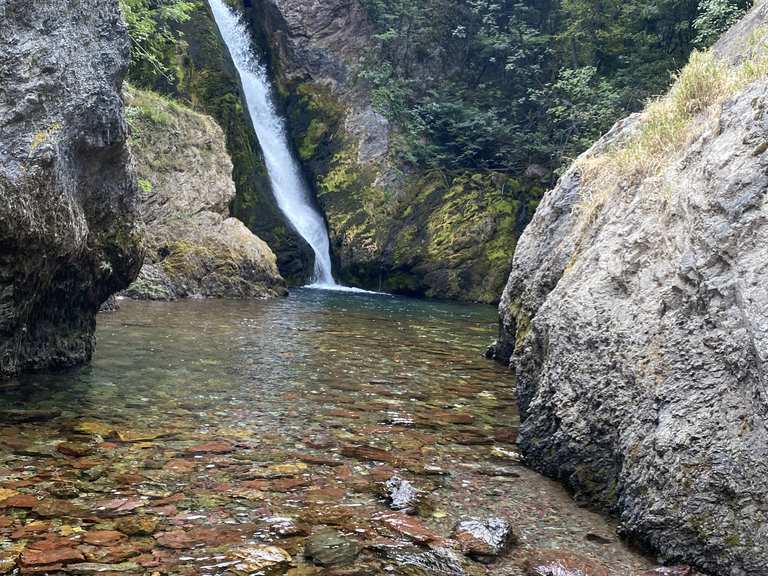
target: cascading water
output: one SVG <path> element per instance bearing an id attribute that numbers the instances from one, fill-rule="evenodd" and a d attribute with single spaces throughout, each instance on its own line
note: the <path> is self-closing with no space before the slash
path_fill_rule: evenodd
<path id="1" fill-rule="evenodd" d="M 279 208 L 296 230 L 307 242 L 315 253 L 313 287 L 339 289 L 333 277 L 330 253 L 330 243 L 324 219 L 311 202 L 309 191 L 298 164 L 290 150 L 284 124 L 273 103 L 269 79 L 266 68 L 253 51 L 249 32 L 239 16 L 222 0 L 208 0 L 221 35 L 231 55 L 240 77 L 250 117 L 263 153 L 273 192 Z"/>

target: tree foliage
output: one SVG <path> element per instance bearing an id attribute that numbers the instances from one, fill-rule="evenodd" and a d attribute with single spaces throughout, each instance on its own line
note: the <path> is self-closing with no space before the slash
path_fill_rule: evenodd
<path id="1" fill-rule="evenodd" d="M 738 20 L 752 4 L 751 0 L 701 0 L 699 14 L 694 23 L 696 34 L 696 45 L 705 49 L 714 43 L 720 35 Z"/>
<path id="2" fill-rule="evenodd" d="M 362 0 L 376 29 L 378 45 L 361 68 L 360 79 L 371 84 L 374 105 L 398 125 L 406 138 L 401 152 L 406 159 L 420 165 L 448 168 L 468 167 L 517 172 L 534 163 L 556 169 L 563 159 L 575 157 L 619 117 L 639 108 L 651 96 L 664 91 L 695 45 L 708 44 L 743 13 L 748 1 L 733 0 Z"/>
<path id="3" fill-rule="evenodd" d="M 178 45 L 182 40 L 182 36 L 178 29 L 177 25 L 188 20 L 196 5 L 195 1 L 179 0 L 120 0 L 120 8 L 129 33 L 132 56 L 129 72 L 129 78 L 135 84 L 143 87 L 154 88 L 159 84 L 167 83 L 171 86 L 175 84 L 173 61 L 178 50 Z"/>

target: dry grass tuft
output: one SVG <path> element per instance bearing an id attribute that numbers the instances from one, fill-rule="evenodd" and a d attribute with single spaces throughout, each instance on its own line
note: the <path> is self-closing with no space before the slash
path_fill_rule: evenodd
<path id="1" fill-rule="evenodd" d="M 670 184 L 663 181 L 662 173 L 688 144 L 701 135 L 711 120 L 717 117 L 725 101 L 757 79 L 768 77 L 768 45 L 766 41 L 766 29 L 756 31 L 748 44 L 749 49 L 742 63 L 737 66 L 731 66 L 720 60 L 710 51 L 692 53 L 689 63 L 676 76 L 673 86 L 667 94 L 647 103 L 639 129 L 630 139 L 598 155 L 579 159 L 576 166 L 580 173 L 582 184 L 581 199 L 576 209 L 580 229 L 585 229 L 595 221 L 609 198 L 617 194 L 621 187 L 643 181 L 653 190 L 666 191 L 659 200 L 659 206 L 669 199 Z"/>

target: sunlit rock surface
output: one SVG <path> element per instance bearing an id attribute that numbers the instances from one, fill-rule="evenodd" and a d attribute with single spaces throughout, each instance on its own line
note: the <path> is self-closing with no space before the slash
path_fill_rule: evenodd
<path id="1" fill-rule="evenodd" d="M 702 135 L 678 152 L 662 177 L 671 188 L 660 194 L 658 181 L 645 180 L 621 187 L 620 192 L 610 197 L 592 225 L 581 228 L 575 208 L 582 196 L 579 169 L 571 169 L 545 198 L 521 240 L 501 306 L 502 330 L 493 354 L 514 367 L 523 421 L 518 442 L 529 465 L 570 485 L 578 498 L 618 513 L 626 535 L 649 545 L 667 559 L 692 564 L 720 575 L 765 575 L 768 564 L 768 401 L 765 372 L 768 355 L 768 211 L 766 196 L 768 189 L 768 81 L 759 80 L 726 101 L 719 116 L 703 127 Z M 749 32 L 767 17 L 763 4 L 716 47 L 719 56 L 733 63 L 751 42 Z M 629 134 L 643 118 L 635 116 L 622 123 L 588 154 L 599 154 L 606 145 Z"/>
<path id="2" fill-rule="evenodd" d="M 141 196 L 140 210 L 146 224 L 146 261 L 136 282 L 125 292 L 127 296 L 140 299 L 169 300 L 186 297 L 218 297 L 259 298 L 285 294 L 285 284 L 277 269 L 275 256 L 265 242 L 250 232 L 242 222 L 229 216 L 229 206 L 235 195 L 231 162 L 225 148 L 223 132 L 212 119 L 154 94 L 128 87 L 126 91 L 128 117 L 132 128 L 130 147 L 136 160 Z"/>

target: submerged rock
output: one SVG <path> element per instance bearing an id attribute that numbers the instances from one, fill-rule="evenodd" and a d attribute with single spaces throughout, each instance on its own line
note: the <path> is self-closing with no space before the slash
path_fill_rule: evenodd
<path id="1" fill-rule="evenodd" d="M 428 550 L 409 545 L 393 544 L 381 544 L 372 546 L 383 558 L 391 563 L 391 568 L 394 573 L 405 576 L 473 576 L 485 573 L 481 568 L 468 564 L 462 556 L 452 549 L 441 546 Z"/>
<path id="2" fill-rule="evenodd" d="M 694 570 L 689 566 L 672 566 L 670 567 L 661 567 L 644 572 L 638 576 L 695 576 Z"/>
<path id="3" fill-rule="evenodd" d="M 235 195 L 231 161 L 226 151 L 223 132 L 212 119 L 151 93 L 128 87 L 125 91 L 132 128 L 130 147 L 136 159 L 141 195 L 140 209 L 146 224 L 147 260 L 138 278 L 123 294 L 135 299 L 168 300 L 194 296 L 254 298 L 286 294 L 285 284 L 277 270 L 276 259 L 270 248 L 240 221 L 229 216 L 229 206 Z"/>
<path id="4" fill-rule="evenodd" d="M 644 542 L 670 561 L 683 561 L 722 575 L 763 576 L 768 565 L 768 446 L 766 374 L 768 353 L 768 203 L 768 155 L 763 144 L 768 141 L 768 82 L 763 77 L 742 88 L 709 115 L 691 118 L 692 139 L 663 158 L 661 173 L 648 178 L 631 174 L 585 218 L 590 191 L 584 188 L 581 167 L 636 135 L 649 119 L 641 114 L 620 123 L 575 165 L 546 196 L 517 247 L 512 272 L 501 305 L 502 329 L 495 355 L 515 368 L 522 423 L 518 443 L 530 467 L 567 482 L 579 498 L 618 513 L 625 534 Z M 753 54 L 753 41 L 737 27 L 717 52 L 735 61 Z M 760 3 L 746 20 L 768 22 L 768 4 Z M 765 38 L 754 40 L 763 52 Z"/>
<path id="5" fill-rule="evenodd" d="M 410 482 L 401 478 L 395 476 L 384 482 L 384 495 L 388 502 L 391 509 L 405 512 L 409 514 L 415 514 L 419 503 L 423 496 Z"/>
<path id="6" fill-rule="evenodd" d="M 305 556 L 310 559 L 316 564 L 323 566 L 338 566 L 351 564 L 361 552 L 361 548 L 357 541 L 343 535 L 335 529 L 329 528 L 323 528 L 310 535 L 305 544 Z"/>
<path id="7" fill-rule="evenodd" d="M 129 44 L 116 1 L 82 0 L 75 9 L 69 1 L 30 2 L 26 0 L 5 0 L 2 5 L 2 24 L 0 32 L 0 269 L 0 376 L 31 370 L 74 366 L 90 360 L 94 345 L 95 316 L 103 302 L 133 281 L 141 265 L 140 232 L 137 204 L 138 193 L 126 144 L 127 131 L 119 89 L 129 61 Z"/>
<path id="8" fill-rule="evenodd" d="M 235 556 L 239 559 L 238 563 L 234 566 L 236 574 L 242 574 L 246 575 L 257 574 L 261 574 L 265 576 L 270 576 L 285 573 L 290 565 L 292 560 L 290 554 L 283 549 L 275 546 L 263 545 L 256 545 L 240 549 L 235 552 Z"/>
<path id="9" fill-rule="evenodd" d="M 526 563 L 526 576 L 610 576 L 609 570 L 605 566 L 579 554 L 556 550 L 540 550 L 531 554 Z"/>
<path id="10" fill-rule="evenodd" d="M 452 531 L 452 538 L 456 540 L 465 554 L 484 562 L 488 562 L 506 552 L 516 539 L 510 523 L 506 519 L 500 518 L 490 518 L 485 520 L 469 519 L 458 522 Z"/>

